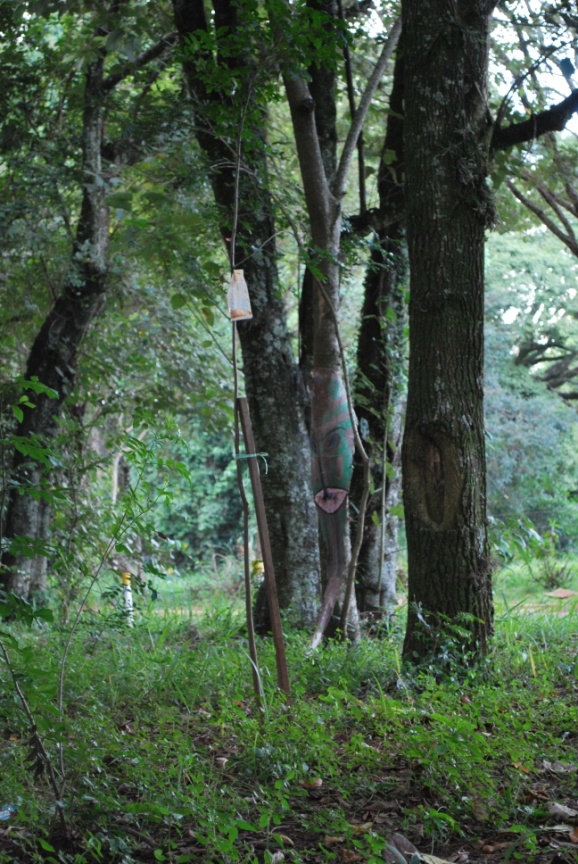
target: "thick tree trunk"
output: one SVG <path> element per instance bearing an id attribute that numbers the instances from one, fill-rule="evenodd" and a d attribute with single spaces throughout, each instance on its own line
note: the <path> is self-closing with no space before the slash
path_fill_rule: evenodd
<path id="1" fill-rule="evenodd" d="M 85 82 L 82 154 L 82 175 L 83 193 L 81 211 L 66 285 L 36 337 L 27 362 L 26 379 L 37 377 L 40 382 L 56 392 L 56 399 L 43 394 L 34 394 L 31 399 L 35 408 L 23 408 L 24 417 L 16 430 L 16 436 L 48 445 L 57 433 L 57 422 L 63 403 L 73 388 L 77 369 L 77 353 L 81 341 L 102 300 L 106 285 L 108 238 L 108 209 L 104 203 L 105 190 L 101 167 L 103 58 L 98 58 L 89 65 Z M 44 590 L 46 586 L 46 558 L 41 551 L 31 557 L 23 553 L 17 538 L 24 538 L 24 545 L 42 544 L 48 537 L 49 507 L 47 501 L 38 495 L 46 480 L 46 470 L 43 464 L 17 450 L 14 457 L 4 530 L 4 536 L 8 546 L 2 557 L 0 586 L 26 597 Z"/>
<path id="2" fill-rule="evenodd" d="M 310 627 L 316 616 L 320 595 L 318 536 L 317 523 L 309 476 L 309 443 L 305 420 L 307 395 L 299 369 L 293 358 L 284 305 L 279 286 L 276 262 L 275 229 L 267 183 L 266 155 L 259 143 L 262 132 L 249 118 L 245 130 L 238 201 L 239 205 L 236 262 L 243 267 L 250 294 L 254 319 L 238 324 L 242 352 L 245 383 L 257 449 L 268 453 L 269 470 L 262 480 L 281 610 L 289 611 L 296 626 Z M 215 135 L 210 119 L 218 111 L 223 119 L 227 112 L 238 117 L 240 106 L 251 101 L 251 94 L 240 89 L 235 108 L 229 97 L 210 90 L 196 62 L 198 57 L 189 55 L 183 64 L 197 115 L 197 139 L 209 163 L 215 200 L 222 212 L 222 232 L 225 239 L 231 237 L 235 199 L 235 166 L 231 159 L 230 143 Z M 209 30 L 202 0 L 174 0 L 175 21 L 184 46 L 192 33 Z M 230 2 L 215 3 L 216 26 L 230 33 L 238 26 L 239 8 Z M 269 628 L 267 601 L 263 592 L 259 592 L 256 602 L 255 624 L 262 633 Z M 247 71 L 254 58 L 244 56 L 240 47 L 237 58 L 229 54 L 224 62 Z M 239 128 L 231 124 L 230 138 L 234 140 Z"/>
<path id="3" fill-rule="evenodd" d="M 436 651 L 450 625 L 460 625 L 450 636 L 472 651 L 483 650 L 492 631 L 491 577 L 487 534 L 483 410 L 483 267 L 484 233 L 492 212 L 486 185 L 487 153 L 486 88 L 490 4 L 473 0 L 460 0 L 443 8 L 433 0 L 406 0 L 402 3 L 405 68 L 405 133 L 406 209 L 410 270 L 410 357 L 407 412 L 403 449 L 404 493 L 409 569 L 409 611 L 404 654 L 410 661 Z"/>

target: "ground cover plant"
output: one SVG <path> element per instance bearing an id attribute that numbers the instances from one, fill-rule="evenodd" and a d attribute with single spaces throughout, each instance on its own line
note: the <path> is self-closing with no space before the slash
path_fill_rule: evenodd
<path id="1" fill-rule="evenodd" d="M 201 618 L 156 610 L 138 615 L 133 627 L 103 611 L 84 614 L 68 651 L 61 707 L 58 698 L 62 652 L 70 633 L 34 611 L 2 626 L 6 654 L 0 667 L 0 809 L 17 808 L 0 826 L 0 862 L 211 862 L 301 862 L 411 860 L 387 848 L 393 836 L 413 842 L 424 862 L 430 854 L 449 861 L 504 861 L 569 862 L 578 860 L 578 698 L 578 654 L 577 603 L 563 609 L 498 613 L 496 640 L 485 660 L 467 669 L 456 634 L 440 635 L 437 658 L 415 670 L 400 663 L 402 623 L 394 619 L 388 631 L 351 645 L 332 642 L 309 654 L 305 636 L 289 632 L 286 640 L 293 695 L 289 705 L 276 688 L 273 649 L 266 639 L 259 646 L 262 707 L 255 705 L 243 617 L 223 603 Z"/>

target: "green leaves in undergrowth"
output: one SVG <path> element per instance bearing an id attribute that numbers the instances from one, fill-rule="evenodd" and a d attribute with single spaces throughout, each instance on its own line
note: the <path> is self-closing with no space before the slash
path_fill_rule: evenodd
<path id="1" fill-rule="evenodd" d="M 277 850 L 301 863 L 318 854 L 354 853 L 369 861 L 378 861 L 386 838 L 399 831 L 444 859 L 443 845 L 500 828 L 524 827 L 529 835 L 549 821 L 546 800 L 572 805 L 574 772 L 570 749 L 577 724 L 578 659 L 567 622 L 511 619 L 498 635 L 491 664 L 464 677 L 435 675 L 427 669 L 412 672 L 398 664 L 398 641 L 367 641 L 350 647 L 334 643 L 308 657 L 302 636 L 289 632 L 287 647 L 294 697 L 289 707 L 276 689 L 274 652 L 268 641 L 260 646 L 264 707 L 261 711 L 254 705 L 244 628 L 234 611 L 225 607 L 196 622 L 154 614 L 138 618 L 132 631 L 107 628 L 94 614 L 83 618 L 67 664 L 67 698 L 63 732 L 44 710 L 49 748 L 56 733 L 64 743 L 69 797 L 66 811 L 78 839 L 76 850 L 86 861 L 98 847 L 101 855 L 139 860 L 252 862 L 256 845 L 272 858 Z M 0 742 L 3 795 L 17 801 L 21 843 L 41 835 L 58 851 L 58 840 L 49 833 L 50 812 L 43 784 L 29 776 L 25 796 L 22 785 L 23 722 L 7 686 L 1 687 L 0 715 L 5 734 Z M 41 664 L 45 681 L 55 680 L 62 634 L 53 624 L 17 636 L 31 650 L 16 661 L 21 680 L 39 680 Z M 43 705 L 33 688 L 33 704 Z"/>

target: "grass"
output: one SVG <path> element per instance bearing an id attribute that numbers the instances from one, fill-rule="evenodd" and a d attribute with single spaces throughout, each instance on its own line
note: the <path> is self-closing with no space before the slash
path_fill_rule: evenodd
<path id="1" fill-rule="evenodd" d="M 67 632 L 41 621 L 26 631 L 10 623 L 2 628 L 16 640 L 10 652 L 16 673 L 56 771 L 62 755 L 66 781 L 58 801 L 30 741 L 30 732 L 3 663 L 0 667 L 0 805 L 15 804 L 19 810 L 9 822 L 0 822 L 0 862 L 57 862 L 77 864 L 88 862 L 248 862 L 382 861 L 387 836 L 399 831 L 425 851 L 448 854 L 470 842 L 471 860 L 475 860 L 476 838 L 489 849 L 502 842 L 498 859 L 487 853 L 482 860 L 552 861 L 551 843 L 563 836 L 545 830 L 563 818 L 549 814 L 548 804 L 557 803 L 577 809 L 578 698 L 578 632 L 575 615 L 500 613 L 491 655 L 475 669 L 466 670 L 449 644 L 442 678 L 435 665 L 416 671 L 400 663 L 401 621 L 384 640 L 366 639 L 354 646 L 331 643 L 311 656 L 303 635 L 287 633 L 287 650 L 293 696 L 288 706 L 275 686 L 275 661 L 269 641 L 259 644 L 263 709 L 255 707 L 242 617 L 217 603 L 202 619 L 149 610 L 131 630 L 100 615 L 85 616 L 74 639 L 67 665 L 62 719 L 55 708 L 59 664 Z M 70 836 L 63 838 L 56 815 L 63 807 Z M 564 836 L 572 853 L 571 824 Z"/>

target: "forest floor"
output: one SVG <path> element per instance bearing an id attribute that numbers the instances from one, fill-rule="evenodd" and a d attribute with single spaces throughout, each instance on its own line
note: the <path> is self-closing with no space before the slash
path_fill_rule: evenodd
<path id="1" fill-rule="evenodd" d="M 11 804 L 17 811 L 0 824 L 1 864 L 132 864 L 201 862 L 255 864 L 358 862 L 498 864 L 513 861 L 561 864 L 578 863 L 578 603 L 571 597 L 545 599 L 547 610 L 499 612 L 491 654 L 476 664 L 466 663 L 454 633 L 440 634 L 439 656 L 418 670 L 401 664 L 402 615 L 386 632 L 369 632 L 357 646 L 333 642 L 311 655 L 301 634 L 285 634 L 293 698 L 288 703 L 276 688 L 274 650 L 268 639 L 259 643 L 261 707 L 254 700 L 243 620 L 223 604 L 194 623 L 180 616 L 140 614 L 131 630 L 118 618 L 98 614 L 84 618 L 62 666 L 67 630 L 41 619 L 3 624 L 2 635 L 17 683 L 36 725 L 36 737 L 5 663 L 0 665 L 0 812 Z"/>

